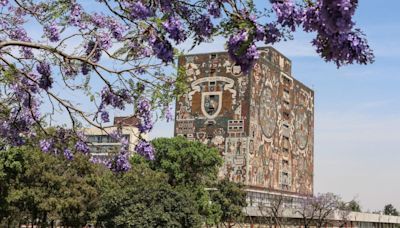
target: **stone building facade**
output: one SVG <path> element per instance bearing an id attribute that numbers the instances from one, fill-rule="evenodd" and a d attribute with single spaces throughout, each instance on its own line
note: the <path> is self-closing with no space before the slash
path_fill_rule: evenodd
<path id="1" fill-rule="evenodd" d="M 271 47 L 261 48 L 260 57 L 250 72 L 242 72 L 240 66 L 234 64 L 226 52 L 190 55 L 179 57 L 179 66 L 184 68 L 188 83 L 189 91 L 177 99 L 176 108 L 175 135 L 184 136 L 191 140 L 197 140 L 219 149 L 224 158 L 224 164 L 219 173 L 220 178 L 227 177 L 231 180 L 244 183 L 250 189 L 280 192 L 298 195 L 313 195 L 314 104 L 314 92 L 291 76 L 291 61 Z"/>

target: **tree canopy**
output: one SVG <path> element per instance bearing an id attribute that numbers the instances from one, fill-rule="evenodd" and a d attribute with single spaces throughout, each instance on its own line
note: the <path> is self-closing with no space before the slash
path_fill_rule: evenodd
<path id="1" fill-rule="evenodd" d="M 221 182 L 217 181 L 217 172 L 221 162 L 221 157 L 215 149 L 207 147 L 197 142 L 191 142 L 181 137 L 167 139 L 158 139 L 154 140 L 157 155 L 154 161 L 147 160 L 141 156 L 136 155 L 131 158 L 132 168 L 124 172 L 112 172 L 105 164 L 97 164 L 90 162 L 88 155 L 77 153 L 74 159 L 69 159 L 62 153 L 44 153 L 35 147 L 28 145 L 8 148 L 0 151 L 0 225 L 13 227 L 23 224 L 81 227 L 87 224 L 92 224 L 98 227 L 199 227 L 205 224 L 214 225 L 229 221 L 238 221 L 237 217 L 242 217 L 241 211 L 246 202 L 243 186 L 226 181 Z M 192 176 L 186 180 L 181 178 L 180 172 L 183 177 Z M 163 167 L 161 163 L 169 164 Z"/>
<path id="2" fill-rule="evenodd" d="M 222 158 L 216 148 L 211 148 L 197 141 L 193 142 L 189 141 L 183 137 L 175 137 L 171 139 L 167 138 L 159 138 L 152 141 L 154 147 L 156 152 L 155 160 L 149 163 L 152 169 L 158 170 L 169 174 L 169 182 L 173 185 L 206 185 L 215 182 L 218 174 L 218 169 L 222 164 Z"/>

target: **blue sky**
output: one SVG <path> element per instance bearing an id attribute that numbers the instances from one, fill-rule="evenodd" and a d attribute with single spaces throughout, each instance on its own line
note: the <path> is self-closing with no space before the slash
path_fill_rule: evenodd
<path id="1" fill-rule="evenodd" d="M 400 49 L 399 45 L 400 29 L 400 15 L 397 11 L 400 7 L 400 1 L 394 0 L 377 1 L 367 0 L 359 0 L 359 6 L 355 18 L 357 24 L 366 34 L 376 56 L 376 61 L 371 65 L 358 65 L 346 66 L 339 69 L 332 63 L 326 63 L 318 57 L 310 43 L 313 34 L 296 33 L 293 41 L 281 43 L 274 46 L 292 60 L 294 77 L 315 90 L 315 177 L 314 182 L 315 192 L 333 192 L 339 194 L 346 200 L 356 199 L 360 201 L 363 210 L 381 210 L 385 204 L 391 203 L 400 209 L 400 87 Z M 223 50 L 224 39 L 217 38 L 213 43 L 203 45 L 195 49 L 194 52 L 206 52 Z M 159 123 L 153 131 L 153 136 L 171 136 L 173 131 L 173 124 Z M 259 0 L 258 5 L 263 4 Z"/>

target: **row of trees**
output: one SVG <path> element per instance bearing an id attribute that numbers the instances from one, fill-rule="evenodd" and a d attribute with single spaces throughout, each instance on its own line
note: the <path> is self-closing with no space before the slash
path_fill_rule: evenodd
<path id="1" fill-rule="evenodd" d="M 34 224 L 42 227 L 53 226 L 57 223 L 67 227 L 81 227 L 86 224 L 93 224 L 98 227 L 199 227 L 204 224 L 210 225 L 231 224 L 240 221 L 244 216 L 242 208 L 246 206 L 246 196 L 242 186 L 225 180 L 217 181 L 217 172 L 222 160 L 216 149 L 210 149 L 198 142 L 191 142 L 179 137 L 170 139 L 165 138 L 153 140 L 157 155 L 154 161 L 147 160 L 140 156 L 133 156 L 130 161 L 132 165 L 132 169 L 124 173 L 116 173 L 111 171 L 104 166 L 90 162 L 87 156 L 78 153 L 73 160 L 68 160 L 63 156 L 57 156 L 44 153 L 30 146 L 13 147 L 0 151 L 0 223 L 5 226 L 16 227 L 22 224 Z M 205 190 L 209 188 L 214 190 Z"/>
<path id="2" fill-rule="evenodd" d="M 293 221 L 289 222 L 291 215 L 297 215 L 301 217 L 298 225 L 306 227 L 324 227 L 328 226 L 341 227 L 345 227 L 349 221 L 351 212 L 362 212 L 359 202 L 354 199 L 348 202 L 343 201 L 340 196 L 332 193 L 325 193 L 314 196 L 301 198 L 294 200 L 294 198 L 282 195 L 273 195 L 265 202 L 258 204 L 258 216 L 252 218 L 252 223 L 266 224 L 270 227 L 285 227 L 285 225 L 289 224 L 293 225 Z M 399 214 L 396 208 L 391 204 L 387 204 L 384 208 L 383 212 L 372 212 L 381 214 L 398 216 Z"/>
<path id="3" fill-rule="evenodd" d="M 351 202 L 347 203 L 342 200 L 339 196 L 332 193 L 325 193 L 323 194 L 319 194 L 315 196 L 295 199 L 296 198 L 279 195 L 275 195 L 265 203 L 259 204 L 258 209 L 260 216 L 258 216 L 254 222 L 268 224 L 271 228 L 272 226 L 283 227 L 290 222 L 287 221 L 294 215 L 300 216 L 300 225 L 307 227 L 313 226 L 318 227 L 324 227 L 327 225 L 333 225 L 341 228 L 348 220 L 348 216 L 352 209 L 350 208 Z M 335 213 L 340 217 L 334 219 Z M 335 222 L 335 225 L 330 223 Z"/>
<path id="4" fill-rule="evenodd" d="M 224 224 L 229 227 L 244 220 L 243 209 L 246 205 L 246 195 L 241 185 L 224 180 L 217 181 L 217 173 L 222 160 L 217 150 L 206 146 L 198 142 L 191 142 L 181 137 L 169 139 L 165 138 L 155 139 L 152 143 L 156 150 L 155 160 L 148 160 L 136 154 L 130 160 L 132 167 L 128 172 L 113 172 L 105 166 L 91 162 L 85 154 L 76 153 L 74 159 L 68 160 L 65 156 L 45 153 L 32 146 L 4 147 L 0 152 L 0 225 L 11 227 L 19 226 L 23 224 L 34 224 L 44 227 L 59 224 L 69 227 L 80 227 L 86 224 L 93 224 L 98 227 L 135 226 L 140 227 L 199 227 L 204 224 L 209 225 L 217 225 Z M 287 223 L 287 218 L 284 213 L 288 210 L 301 216 L 301 224 L 307 227 L 312 226 L 322 227 L 331 222 L 331 215 L 339 212 L 340 220 L 334 225 L 341 226 L 347 222 L 350 211 L 361 212 L 361 208 L 358 202 L 354 200 L 346 203 L 337 195 L 329 193 L 301 199 L 296 203 L 292 203 L 293 198 L 289 198 L 279 195 L 270 199 L 268 203 L 258 205 L 259 216 L 250 222 L 267 224 L 280 227 Z M 387 204 L 383 213 L 389 215 L 398 215 L 397 209 Z"/>

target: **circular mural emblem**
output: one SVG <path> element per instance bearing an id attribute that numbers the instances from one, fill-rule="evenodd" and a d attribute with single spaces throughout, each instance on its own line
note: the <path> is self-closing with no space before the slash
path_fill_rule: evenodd
<path id="1" fill-rule="evenodd" d="M 260 95 L 259 119 L 263 133 L 267 138 L 271 138 L 275 130 L 276 126 L 277 119 L 276 106 L 275 102 L 273 100 L 272 90 L 269 86 L 265 86 L 262 91 Z"/>
<path id="2" fill-rule="evenodd" d="M 295 136 L 296 142 L 300 149 L 304 149 L 307 145 L 308 141 L 308 137 L 309 129 L 308 130 L 309 122 L 309 118 L 306 110 L 303 106 L 299 106 L 296 110 L 295 115 Z"/>

